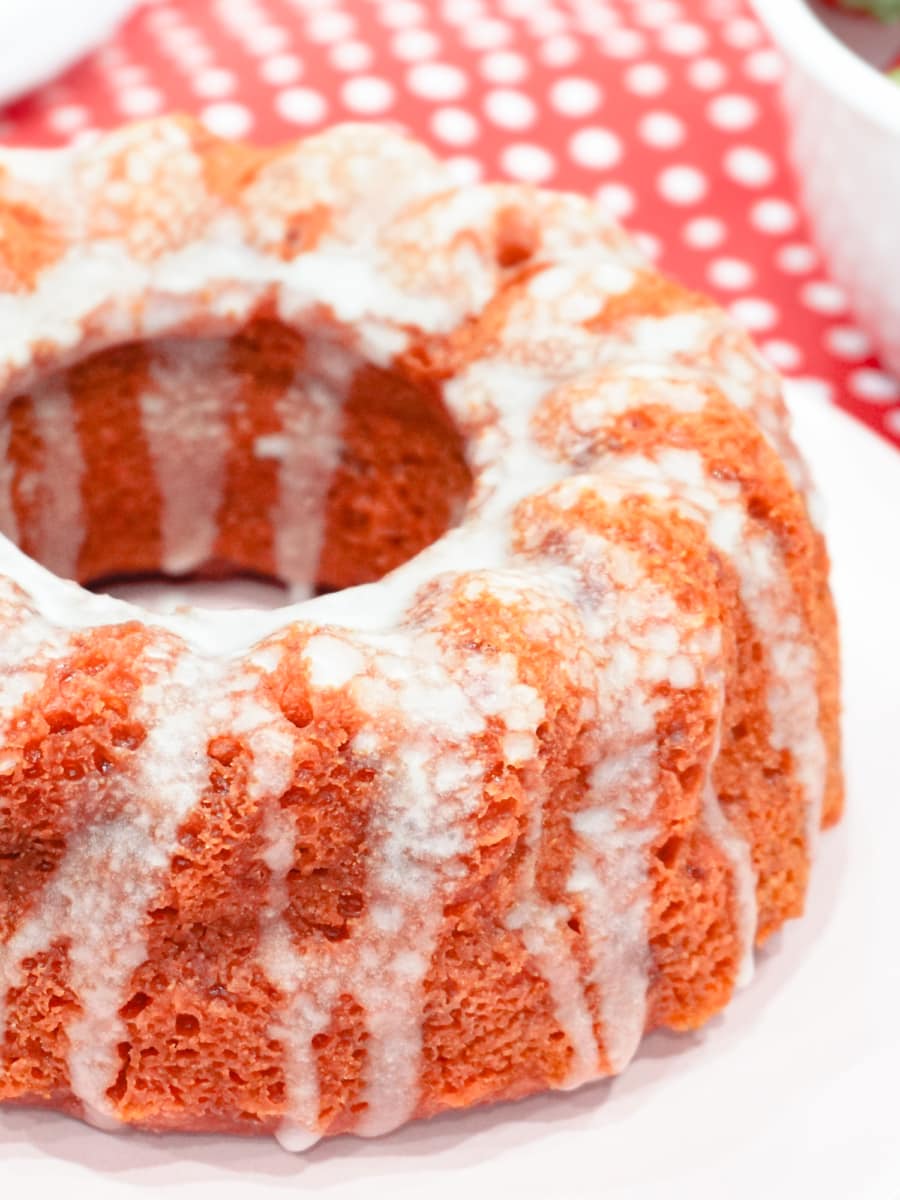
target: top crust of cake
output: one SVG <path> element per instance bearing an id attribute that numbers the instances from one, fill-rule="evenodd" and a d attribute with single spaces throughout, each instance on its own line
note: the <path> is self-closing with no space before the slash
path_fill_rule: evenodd
<path id="1" fill-rule="evenodd" d="M 0 162 L 0 215 L 6 235 L 0 249 L 0 387 L 7 397 L 25 391 L 51 365 L 58 370 L 108 346 L 149 338 L 228 335 L 267 305 L 288 325 L 326 324 L 336 344 L 379 366 L 408 361 L 446 381 L 444 400 L 464 436 L 476 483 L 465 525 L 494 524 L 529 488 L 564 475 L 566 467 L 548 460 L 527 425 L 546 394 L 573 379 L 668 379 L 714 388 L 757 420 L 805 494 L 809 483 L 789 436 L 778 378 L 732 321 L 707 300 L 662 278 L 604 211 L 581 197 L 512 184 L 453 188 L 443 166 L 419 144 L 377 125 L 343 125 L 298 143 L 266 151 L 220 141 L 186 118 L 168 118 L 126 128 L 81 151 L 5 151 Z M 21 561 L 13 575 L 52 606 L 52 619 L 66 625 L 99 624 L 136 615 L 109 599 L 79 593 Z M 390 618 L 355 600 L 312 601 L 309 618 L 328 620 L 331 605 L 352 604 L 356 620 L 397 621 L 423 578 L 454 557 L 456 534 L 427 560 L 376 592 L 379 598 L 393 592 Z M 264 630 L 291 620 L 285 610 L 248 621 L 210 613 L 176 631 L 210 650 L 247 648 Z"/>

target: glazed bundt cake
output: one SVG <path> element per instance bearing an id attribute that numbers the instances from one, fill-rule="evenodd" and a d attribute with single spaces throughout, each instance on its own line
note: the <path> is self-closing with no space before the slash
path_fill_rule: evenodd
<path id="1" fill-rule="evenodd" d="M 840 815 L 836 633 L 825 548 L 774 374 L 720 309 L 658 274 L 614 223 L 585 198 L 509 185 L 455 187 L 422 146 L 378 126 L 342 126 L 293 146 L 262 150 L 221 142 L 190 121 L 167 119 L 114 133 L 81 151 L 0 154 L 0 961 L 0 1100 L 62 1109 L 104 1126 L 274 1133 L 291 1148 L 343 1131 L 377 1135 L 415 1117 L 579 1083 L 624 1069 L 647 1029 L 692 1030 L 721 1009 L 751 969 L 754 947 L 801 910 L 818 831 Z M 159 616 L 78 585 L 145 573 L 267 576 L 307 596 L 273 612 L 183 610 Z"/>

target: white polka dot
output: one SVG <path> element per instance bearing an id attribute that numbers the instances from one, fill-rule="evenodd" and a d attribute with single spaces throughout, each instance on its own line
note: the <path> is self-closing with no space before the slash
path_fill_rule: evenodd
<path id="1" fill-rule="evenodd" d="M 347 13 L 335 10 L 313 14 L 309 19 L 306 26 L 306 35 L 311 41 L 319 43 L 338 42 L 352 38 L 356 28 L 354 19 Z"/>
<path id="2" fill-rule="evenodd" d="M 634 239 L 640 251 L 650 260 L 655 261 L 661 256 L 662 250 L 662 246 L 660 240 L 656 236 L 644 231 L 633 234 Z"/>
<path id="3" fill-rule="evenodd" d="M 231 71 L 219 68 L 211 68 L 200 72 L 193 80 L 192 85 L 194 90 L 198 95 L 211 98 L 221 97 L 227 95 L 235 90 L 236 84 L 235 77 Z"/>
<path id="4" fill-rule="evenodd" d="M 768 339 L 762 343 L 761 348 L 763 353 L 768 360 L 776 369 L 788 371 L 797 369 L 803 361 L 803 354 L 796 345 L 783 339 Z"/>
<path id="5" fill-rule="evenodd" d="M 539 0 L 497 0 L 497 7 L 506 15 L 515 18 L 525 18 L 532 14 L 535 8 L 539 4 Z"/>
<path id="6" fill-rule="evenodd" d="M 668 25 L 679 20 L 682 15 L 680 5 L 670 0 L 646 0 L 636 9 L 635 18 L 642 24 L 651 28 L 656 28 Z"/>
<path id="7" fill-rule="evenodd" d="M 447 159 L 445 163 L 455 183 L 461 186 L 469 186 L 480 181 L 483 175 L 483 166 L 480 160 L 470 156 L 462 155 L 457 155 Z"/>
<path id="8" fill-rule="evenodd" d="M 801 298 L 806 307 L 817 312 L 829 315 L 836 315 L 844 312 L 847 306 L 846 298 L 842 290 L 836 285 L 827 281 L 815 280 L 804 284 L 801 290 Z"/>
<path id="9" fill-rule="evenodd" d="M 198 45 L 186 46 L 180 50 L 172 53 L 172 57 L 182 69 L 191 72 L 205 67 L 213 57 L 211 51 L 203 44 Z"/>
<path id="10" fill-rule="evenodd" d="M 110 74 L 117 88 L 122 89 L 141 86 L 146 82 L 147 73 L 142 67 L 134 65 L 124 65 L 111 70 Z M 45 89 L 43 95 L 48 97 L 52 96 L 52 87 Z"/>
<path id="11" fill-rule="evenodd" d="M 522 130 L 533 124 L 536 118 L 537 110 L 535 103 L 524 93 L 508 89 L 495 89 L 486 95 L 484 105 L 485 114 L 493 124 L 503 129 Z"/>
<path id="12" fill-rule="evenodd" d="M 743 17 L 736 17 L 725 24 L 722 32 L 724 40 L 730 45 L 740 49 L 748 49 L 758 44 L 761 39 L 761 32 L 756 22 L 751 19 Z"/>
<path id="13" fill-rule="evenodd" d="M 690 245 L 698 249 L 711 249 L 721 244 L 726 235 L 726 227 L 720 219 L 713 217 L 697 217 L 688 222 L 684 227 L 682 233 L 685 241 Z"/>
<path id="14" fill-rule="evenodd" d="M 638 131 L 641 138 L 650 145 L 659 148 L 666 149 L 675 147 L 683 141 L 685 134 L 685 130 L 683 122 L 673 114 L 662 111 L 655 111 L 646 114 L 639 122 Z"/>
<path id="15" fill-rule="evenodd" d="M 831 402 L 833 397 L 833 386 L 827 381 L 817 377 L 802 376 L 794 378 L 792 382 L 792 390 L 795 395 L 801 398 L 804 403 L 811 404 L 826 404 Z"/>
<path id="16" fill-rule="evenodd" d="M 771 328 L 778 321 L 778 311 L 772 303 L 764 299 L 752 297 L 736 300 L 729 306 L 729 310 L 734 318 L 747 329 L 754 332 Z"/>
<path id="17" fill-rule="evenodd" d="M 338 70 L 351 72 L 365 70 L 370 66 L 373 60 L 373 53 L 369 46 L 359 41 L 338 42 L 332 46 L 329 52 L 329 57 L 332 63 Z"/>
<path id="18" fill-rule="evenodd" d="M 661 93 L 668 85 L 669 79 L 668 72 L 658 64 L 650 62 L 634 64 L 627 71 L 625 75 L 625 83 L 627 90 L 636 95 L 645 96 L 652 96 Z"/>
<path id="19" fill-rule="evenodd" d="M 202 44 L 202 41 L 194 29 L 182 26 L 175 26 L 169 29 L 159 31 L 158 36 L 162 47 L 166 53 L 176 57 L 184 50 Z M 125 57 L 124 52 L 120 57 L 119 61 L 124 63 Z"/>
<path id="20" fill-rule="evenodd" d="M 700 26 L 688 23 L 676 23 L 663 26 L 659 41 L 666 51 L 676 55 L 691 56 L 698 54 L 705 49 L 708 44 L 708 36 L 705 30 Z"/>
<path id="21" fill-rule="evenodd" d="M 274 26 L 263 25 L 258 27 L 250 23 L 242 33 L 242 44 L 255 56 L 265 56 L 285 50 L 290 42 L 290 37 L 285 29 Z"/>
<path id="22" fill-rule="evenodd" d="M 598 35 L 604 33 L 609 29 L 617 26 L 620 22 L 620 15 L 608 7 L 601 7 L 600 3 L 591 3 L 579 7 L 576 0 L 576 26 L 581 32 L 591 35 Z"/>
<path id="23" fill-rule="evenodd" d="M 615 182 L 604 184 L 597 188 L 594 194 L 598 202 L 614 217 L 618 219 L 625 219 L 635 210 L 636 200 L 633 190 L 624 184 Z"/>
<path id="24" fill-rule="evenodd" d="M 810 246 L 804 243 L 791 243 L 780 248 L 776 257 L 776 261 L 781 270 L 789 274 L 804 274 L 811 270 L 817 265 L 818 259 L 816 251 Z"/>
<path id="25" fill-rule="evenodd" d="M 201 111 L 201 120 L 210 131 L 223 138 L 240 138 L 245 136 L 253 126 L 253 115 L 245 105 L 234 102 L 221 102 L 208 105 Z"/>
<path id="26" fill-rule="evenodd" d="M 707 276 L 711 284 L 716 287 L 729 290 L 741 290 L 751 285 L 755 277 L 755 273 L 751 265 L 742 260 L 725 257 L 712 260 L 707 272 Z"/>
<path id="27" fill-rule="evenodd" d="M 744 62 L 744 70 L 748 76 L 758 82 L 771 83 L 778 81 L 781 77 L 783 69 L 781 60 L 777 52 L 768 48 L 755 50 L 747 56 Z"/>
<path id="28" fill-rule="evenodd" d="M 604 34 L 600 40 L 601 47 L 604 53 L 613 58 L 633 58 L 643 54 L 646 48 L 646 38 L 637 31 L 624 27 L 613 29 Z"/>
<path id="29" fill-rule="evenodd" d="M 421 5 L 410 0 L 395 0 L 395 2 L 382 5 L 378 11 L 379 20 L 385 25 L 394 28 L 400 28 L 421 23 L 425 20 L 426 15 Z"/>
<path id="30" fill-rule="evenodd" d="M 394 56 L 404 61 L 418 61 L 428 59 L 440 52 L 441 43 L 435 34 L 427 30 L 419 29 L 411 29 L 398 32 L 391 41 L 391 48 Z"/>
<path id="31" fill-rule="evenodd" d="M 181 19 L 180 14 L 172 9 L 157 8 L 149 12 L 146 17 L 147 24 L 157 31 L 167 29 L 177 24 Z M 110 53 L 119 48 L 115 47 L 104 47 L 104 53 Z"/>
<path id="32" fill-rule="evenodd" d="M 657 181 L 660 194 L 669 202 L 680 205 L 696 204 L 707 192 L 707 181 L 705 175 L 698 169 L 689 165 L 673 165 L 661 172 Z"/>
<path id="33" fill-rule="evenodd" d="M 320 93 L 309 88 L 295 87 L 280 92 L 276 95 L 275 102 L 276 110 L 283 119 L 292 123 L 303 125 L 314 125 L 324 118 L 327 108 L 325 100 Z"/>
<path id="34" fill-rule="evenodd" d="M 174 50 L 186 46 L 199 44 L 202 39 L 195 29 L 181 25 L 170 28 L 160 35 L 162 40 L 167 47 Z"/>
<path id="35" fill-rule="evenodd" d="M 758 118 L 759 110 L 757 103 L 748 96 L 732 93 L 723 93 L 711 100 L 705 112 L 709 121 L 718 128 L 728 131 L 738 131 L 751 127 Z"/>
<path id="36" fill-rule="evenodd" d="M 769 198 L 758 201 L 752 208 L 750 215 L 752 224 L 762 232 L 774 235 L 780 235 L 788 232 L 797 224 L 797 211 L 789 202 L 776 198 Z"/>
<path id="37" fill-rule="evenodd" d="M 698 89 L 710 91 L 719 88 L 724 84 L 727 77 L 727 71 L 723 64 L 717 60 L 710 58 L 701 58 L 691 63 L 688 68 L 687 73 L 689 81 Z"/>
<path id="38" fill-rule="evenodd" d="M 512 33 L 508 25 L 503 21 L 492 19 L 475 20 L 461 29 L 462 39 L 466 45 L 474 49 L 480 49 L 487 50 L 502 46 L 511 40 Z"/>
<path id="39" fill-rule="evenodd" d="M 117 97 L 117 103 L 122 112 L 132 117 L 144 117 L 158 112 L 164 107 L 164 97 L 159 91 L 151 87 L 136 87 L 121 92 Z"/>
<path id="40" fill-rule="evenodd" d="M 855 360 L 868 357 L 872 352 L 872 346 L 870 340 L 864 331 L 853 326 L 845 325 L 838 325 L 828 329 L 825 334 L 825 344 L 830 353 L 841 359 L 850 360 Z"/>
<path id="41" fill-rule="evenodd" d="M 431 120 L 431 128 L 434 135 L 440 140 L 454 146 L 466 145 L 478 138 L 479 126 L 474 116 L 465 109 L 456 107 L 443 107 L 435 111 Z"/>
<path id="42" fill-rule="evenodd" d="M 84 106 L 76 104 L 65 104 L 50 110 L 47 117 L 47 122 L 53 130 L 63 134 L 69 134 L 83 127 L 88 123 L 89 117 L 88 111 Z"/>
<path id="43" fill-rule="evenodd" d="M 395 94 L 393 86 L 385 80 L 374 76 L 358 76 L 345 82 L 341 90 L 342 101 L 346 107 L 356 113 L 371 115 L 382 113 L 392 106 Z"/>
<path id="44" fill-rule="evenodd" d="M 80 149 L 90 147 L 96 145 L 100 139 L 101 135 L 99 130 L 92 128 L 86 128 L 78 131 L 71 139 L 69 144 L 76 149 Z"/>
<path id="45" fill-rule="evenodd" d="M 900 399 L 900 382 L 894 377 L 874 368 L 857 368 L 849 374 L 849 385 L 855 396 L 865 401 L 882 404 L 889 404 Z"/>
<path id="46" fill-rule="evenodd" d="M 726 172 L 734 181 L 747 187 L 756 188 L 765 186 L 771 182 L 776 170 L 772 158 L 762 150 L 749 146 L 737 146 L 727 152 L 724 159 L 724 165 Z"/>
<path id="47" fill-rule="evenodd" d="M 622 156 L 622 144 L 618 136 L 605 128 L 589 126 L 580 130 L 569 139 L 568 147 L 569 155 L 577 165 L 593 169 L 607 169 L 615 165 Z"/>
<path id="48" fill-rule="evenodd" d="M 459 25 L 468 23 L 474 19 L 478 19 L 484 17 L 484 8 L 482 0 L 442 0 L 441 8 L 443 18 L 449 23 Z"/>
<path id="49" fill-rule="evenodd" d="M 461 96 L 467 90 L 467 78 L 463 71 L 453 65 L 442 63 L 425 63 L 414 66 L 407 74 L 407 85 L 412 92 L 427 99 L 436 100 L 453 100 Z"/>
<path id="50" fill-rule="evenodd" d="M 576 61 L 581 55 L 581 49 L 576 39 L 568 35 L 561 34 L 545 39 L 539 47 L 538 54 L 542 62 L 551 67 L 567 67 Z"/>
<path id="51" fill-rule="evenodd" d="M 565 30 L 567 26 L 566 18 L 556 10 L 546 9 L 530 13 L 527 18 L 529 30 L 534 37 L 545 38 L 558 34 Z"/>
<path id="52" fill-rule="evenodd" d="M 528 63 L 522 55 L 511 51 L 499 51 L 486 54 L 480 60 L 480 70 L 485 79 L 495 84 L 509 84 L 518 83 L 528 75 Z"/>
<path id="53" fill-rule="evenodd" d="M 260 73 L 267 82 L 274 85 L 282 85 L 294 82 L 302 74 L 302 62 L 297 56 L 290 54 L 279 54 L 264 59 L 260 65 Z"/>
<path id="54" fill-rule="evenodd" d="M 528 143 L 516 143 L 505 148 L 501 157 L 502 167 L 507 173 L 517 179 L 527 182 L 540 183 L 546 180 L 554 173 L 556 166 L 555 160 L 551 154 L 541 146 Z"/>
<path id="55" fill-rule="evenodd" d="M 576 118 L 587 116 L 593 112 L 600 106 L 602 99 L 602 92 L 596 83 L 588 79 L 573 77 L 566 77 L 554 82 L 550 92 L 550 102 L 553 108 L 564 116 Z"/>

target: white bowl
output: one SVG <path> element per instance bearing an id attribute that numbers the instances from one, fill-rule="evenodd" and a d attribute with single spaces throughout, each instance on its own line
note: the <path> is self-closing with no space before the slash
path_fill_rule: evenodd
<path id="1" fill-rule="evenodd" d="M 900 89 L 831 33 L 804 0 L 750 0 L 783 55 L 787 66 L 783 92 L 788 117 L 791 151 L 811 224 L 834 278 L 842 285 L 862 325 L 868 330 L 887 365 L 900 376 Z"/>
<path id="2" fill-rule="evenodd" d="M 0 104 L 4 104 L 44 83 L 79 59 L 109 36 L 117 25 L 136 4 L 136 0 L 0 0 Z"/>

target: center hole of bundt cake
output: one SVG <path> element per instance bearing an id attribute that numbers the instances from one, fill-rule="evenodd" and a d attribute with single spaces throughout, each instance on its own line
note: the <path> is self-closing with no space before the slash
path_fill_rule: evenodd
<path id="1" fill-rule="evenodd" d="M 231 337 L 173 337 L 118 346 L 91 355 L 64 370 L 49 373 L 6 403 L 2 530 L 34 559 L 61 575 L 103 591 L 175 584 L 182 599 L 211 603 L 214 584 L 244 581 L 235 593 L 238 604 L 268 606 L 296 596 L 373 582 L 429 545 L 460 518 L 472 485 L 461 438 L 442 401 L 439 383 L 363 361 L 329 330 L 298 332 L 270 315 L 258 315 Z M 194 598 L 184 586 L 198 581 Z"/>

